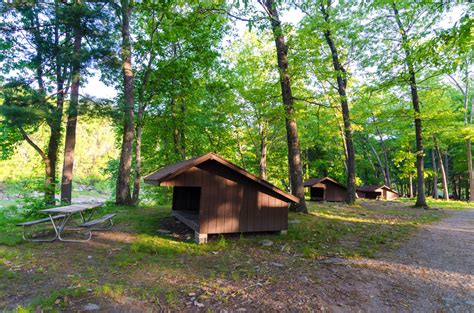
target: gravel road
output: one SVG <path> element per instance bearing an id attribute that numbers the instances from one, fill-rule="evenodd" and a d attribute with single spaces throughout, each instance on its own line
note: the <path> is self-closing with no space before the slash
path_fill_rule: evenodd
<path id="1" fill-rule="evenodd" d="M 349 261 L 344 276 L 352 279 L 351 288 L 358 290 L 359 296 L 365 300 L 358 303 L 357 307 L 351 306 L 345 298 L 332 310 L 342 312 L 352 311 L 385 312 L 474 312 L 474 210 L 454 212 L 449 217 L 441 221 L 424 227 L 397 250 L 372 260 L 364 259 Z M 359 269 L 355 276 L 353 272 L 355 268 Z"/>

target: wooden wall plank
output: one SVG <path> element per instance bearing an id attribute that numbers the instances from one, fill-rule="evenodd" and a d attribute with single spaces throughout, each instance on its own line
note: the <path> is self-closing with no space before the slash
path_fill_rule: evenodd
<path id="1" fill-rule="evenodd" d="M 225 184 L 225 179 L 222 177 L 218 176 L 218 184 L 217 188 L 218 192 L 217 199 L 217 209 L 216 228 L 216 232 L 219 233 L 223 233 L 224 231 L 225 217 L 225 204 L 226 190 L 227 186 Z"/>
<path id="2" fill-rule="evenodd" d="M 247 221 L 248 213 L 248 203 L 247 205 L 248 199 L 248 193 L 245 185 L 240 185 L 241 187 L 241 201 L 240 212 L 239 217 L 240 215 L 239 224 L 239 232 L 246 232 L 248 229 L 248 219 Z"/>
<path id="3" fill-rule="evenodd" d="M 210 175 L 206 172 L 201 171 L 200 179 L 202 185 L 201 190 L 200 213 L 200 232 L 204 234 L 208 233 L 209 226 L 210 210 L 210 197 L 211 189 L 209 188 L 210 184 Z"/>
<path id="4" fill-rule="evenodd" d="M 266 228 L 267 229 L 272 229 L 271 226 L 271 220 L 272 216 L 274 213 L 271 207 L 271 202 L 273 198 L 273 197 L 270 196 L 265 194 L 265 199 L 264 218 L 264 225 Z"/>
<path id="5" fill-rule="evenodd" d="M 235 184 L 234 188 L 233 201 L 234 205 L 233 206 L 233 217 L 234 215 L 233 223 L 232 232 L 239 232 L 240 230 L 240 220 L 242 205 L 242 185 L 238 184 Z"/>
<path id="6" fill-rule="evenodd" d="M 260 198 L 261 202 L 259 208 L 260 206 L 260 222 L 259 226 L 261 230 L 267 230 L 268 224 L 267 226 L 268 218 L 267 208 L 268 204 L 268 195 L 264 194 L 265 193 L 260 193 Z"/>
<path id="7" fill-rule="evenodd" d="M 257 192 L 257 198 L 255 214 L 254 226 L 254 230 L 257 231 L 261 230 L 262 221 L 261 219 L 262 213 L 261 215 L 262 202 L 263 204 L 262 197 L 262 193 L 258 191 Z"/>
<path id="8" fill-rule="evenodd" d="M 223 204 L 224 208 L 224 223 L 223 228 L 224 228 L 223 232 L 228 233 L 230 232 L 232 221 L 232 190 L 233 188 L 232 181 L 228 180 L 229 179 L 224 179 L 225 193 L 225 199 Z"/>
<path id="9" fill-rule="evenodd" d="M 255 211 L 255 205 L 257 194 L 256 195 L 256 190 L 247 186 L 246 185 L 247 201 L 247 231 L 251 232 L 254 231 Z"/>
<path id="10" fill-rule="evenodd" d="M 217 199 L 218 194 L 217 189 L 216 191 L 218 181 L 217 177 L 213 175 L 209 174 L 210 180 L 209 178 L 209 183 L 208 187 L 210 192 L 209 209 L 208 234 L 209 233 L 215 233 L 216 231 L 217 209 L 218 197 Z"/>
<path id="11" fill-rule="evenodd" d="M 276 205 L 276 198 L 272 197 L 270 197 L 269 200 L 269 228 L 273 230 L 274 229 L 276 229 L 276 225 L 275 221 L 278 214 L 278 209 Z"/>

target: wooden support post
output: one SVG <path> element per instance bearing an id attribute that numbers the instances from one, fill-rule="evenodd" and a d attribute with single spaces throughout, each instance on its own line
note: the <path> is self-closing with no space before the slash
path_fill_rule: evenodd
<path id="1" fill-rule="evenodd" d="M 202 233 L 195 232 L 195 239 L 196 243 L 201 244 L 207 243 L 208 235 L 209 234 L 200 234 Z"/>

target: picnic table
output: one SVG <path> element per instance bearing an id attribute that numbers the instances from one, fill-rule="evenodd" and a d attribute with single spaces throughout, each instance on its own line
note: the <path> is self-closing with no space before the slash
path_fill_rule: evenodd
<path id="1" fill-rule="evenodd" d="M 55 238 L 46 240 L 44 239 L 30 239 L 33 241 L 53 241 L 57 239 L 64 242 L 82 242 L 89 241 L 92 236 L 92 230 L 109 230 L 113 226 L 112 219 L 116 214 L 107 214 L 99 218 L 92 220 L 92 218 L 97 208 L 103 205 L 103 203 L 98 203 L 94 204 L 78 204 L 52 208 L 42 210 L 38 211 L 49 215 L 49 218 L 42 219 L 18 224 L 18 226 L 23 226 L 23 239 L 28 240 L 25 236 L 25 227 L 34 225 L 50 221 L 55 232 Z M 66 239 L 61 235 L 65 231 L 82 231 L 87 228 L 87 239 Z M 75 227 L 67 227 L 72 218 L 75 215 L 79 215 L 82 223 Z M 109 227 L 97 228 L 91 228 L 98 225 L 109 221 Z"/>

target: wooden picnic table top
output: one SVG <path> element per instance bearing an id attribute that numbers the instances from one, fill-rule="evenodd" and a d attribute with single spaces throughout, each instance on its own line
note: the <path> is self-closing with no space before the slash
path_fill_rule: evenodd
<path id="1" fill-rule="evenodd" d="M 102 203 L 97 203 L 93 204 L 78 204 L 59 207 L 52 208 L 40 210 L 38 212 L 51 213 L 72 214 L 73 213 L 85 211 L 87 210 L 96 208 L 104 204 Z"/>

